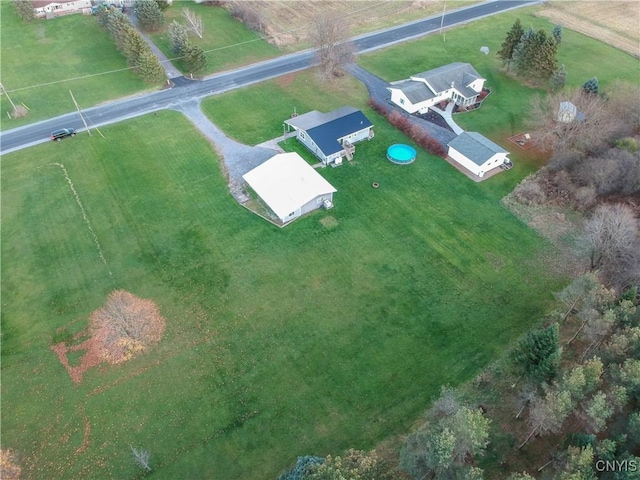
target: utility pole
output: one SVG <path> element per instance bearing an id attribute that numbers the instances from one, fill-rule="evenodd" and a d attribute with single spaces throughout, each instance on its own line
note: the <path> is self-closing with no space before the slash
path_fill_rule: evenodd
<path id="1" fill-rule="evenodd" d="M 442 34 L 444 19 L 446 8 L 446 0 L 444 2 L 444 4 L 443 11 L 441 19 L 440 32 L 440 34 Z M 445 36 L 443 36 L 443 41 L 445 41 Z"/>
<path id="2" fill-rule="evenodd" d="M 89 134 L 89 136 L 92 136 L 90 130 L 78 105 L 71 90 L 69 90 L 69 92 L 73 101 L 84 124 L 86 129 Z"/>
<path id="3" fill-rule="evenodd" d="M 3 85 L 0 82 L 0 93 L 4 92 L 13 108 L 14 112 L 15 112 L 16 108 L 15 104 L 14 104 Z"/>

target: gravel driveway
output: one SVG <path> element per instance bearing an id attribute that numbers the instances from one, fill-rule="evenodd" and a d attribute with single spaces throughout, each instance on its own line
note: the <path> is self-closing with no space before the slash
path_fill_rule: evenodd
<path id="1" fill-rule="evenodd" d="M 193 100 L 174 107 L 174 109 L 183 113 L 194 125 L 213 145 L 223 160 L 226 173 L 228 177 L 230 191 L 239 203 L 243 203 L 248 199 L 243 187 L 243 175 L 264 162 L 279 152 L 268 148 L 260 147 L 252 147 L 238 142 L 229 138 L 201 112 L 199 100 Z"/>

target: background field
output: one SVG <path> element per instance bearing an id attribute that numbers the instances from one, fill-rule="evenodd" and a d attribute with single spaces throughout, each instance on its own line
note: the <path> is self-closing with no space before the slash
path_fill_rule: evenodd
<path id="1" fill-rule="evenodd" d="M 487 194 L 443 162 L 421 153 L 416 163 L 406 169 L 389 163 L 383 156 L 387 144 L 403 139 L 376 117 L 377 139 L 359 146 L 355 164 L 322 171 L 338 190 L 335 208 L 298 221 L 284 230 L 276 229 L 236 204 L 230 197 L 211 148 L 178 113 L 165 112 L 103 129 L 107 139 L 83 136 L 4 156 L 2 167 L 2 223 L 3 447 L 18 451 L 26 478 L 133 477 L 136 471 L 127 445 L 150 449 L 157 478 L 273 478 L 299 455 L 335 453 L 346 447 L 367 448 L 388 435 L 405 431 L 442 384 L 468 380 L 519 334 L 538 321 L 558 280 L 549 279 L 535 259 L 544 254 L 545 244 Z M 94 369 L 75 387 L 48 346 L 62 327 L 71 334 L 85 328 L 88 315 L 116 287 L 156 301 L 168 322 L 164 341 L 150 353 L 124 365 Z M 65 165 L 108 262 L 103 264 L 56 161 Z"/>
<path id="2" fill-rule="evenodd" d="M 640 19 L 639 5 L 637 1 L 608 1 L 605 6 L 599 2 L 575 0 L 570 1 L 565 0 L 548 2 L 545 7 L 536 14 L 564 27 L 602 41 L 636 57 L 640 57 L 640 30 L 638 26 Z"/>

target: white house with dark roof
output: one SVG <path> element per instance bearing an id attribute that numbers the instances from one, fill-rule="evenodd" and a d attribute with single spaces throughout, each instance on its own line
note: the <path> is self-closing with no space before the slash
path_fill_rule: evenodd
<path id="1" fill-rule="evenodd" d="M 325 164 L 340 165 L 344 156 L 350 161 L 355 151 L 355 143 L 364 140 L 370 139 L 374 137 L 373 125 L 361 111 L 349 106 L 346 106 L 327 113 L 323 113 L 316 110 L 285 120 L 285 124 L 291 129 L 295 130 L 297 139 Z"/>
<path id="2" fill-rule="evenodd" d="M 477 132 L 464 132 L 458 136 L 448 144 L 448 156 L 468 170 L 479 177 L 483 177 L 486 172 L 505 163 L 509 163 L 507 156 L 509 152 Z"/>
<path id="3" fill-rule="evenodd" d="M 443 101 L 452 101 L 461 106 L 467 106 L 475 104 L 479 95 L 483 89 L 485 80 L 469 63 L 455 62 L 450 64 L 417 74 L 406 80 L 394 82 L 387 88 L 391 94 L 391 101 L 409 113 L 426 113 L 429 108 Z"/>
<path id="4" fill-rule="evenodd" d="M 296 153 L 283 153 L 276 155 L 244 175 L 243 178 L 282 223 L 286 224 L 303 215 L 319 208 L 331 208 L 333 204 L 333 195 L 337 190 L 303 159 Z"/>
<path id="5" fill-rule="evenodd" d="M 60 0 L 56 1 L 50 0 L 34 0 L 33 3 L 34 12 L 37 17 L 50 17 L 76 13 L 91 14 L 92 8 L 91 0 L 68 0 L 70 1 Z"/>

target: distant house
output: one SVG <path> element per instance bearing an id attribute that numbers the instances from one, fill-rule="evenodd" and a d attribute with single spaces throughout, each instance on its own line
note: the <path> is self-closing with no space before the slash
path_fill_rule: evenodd
<path id="1" fill-rule="evenodd" d="M 36 17 L 44 17 L 51 18 L 55 16 L 77 13 L 91 14 L 92 5 L 91 0 L 78 0 L 68 1 L 60 0 L 56 1 L 48 0 L 34 0 L 33 3 L 34 10 Z"/>
<path id="2" fill-rule="evenodd" d="M 457 137 L 448 144 L 448 153 L 449 157 L 479 177 L 483 177 L 486 172 L 505 163 L 509 163 L 507 156 L 509 152 L 477 132 L 464 132 Z"/>
<path id="3" fill-rule="evenodd" d="M 319 208 L 331 208 L 333 204 L 333 193 L 338 191 L 303 159 L 296 153 L 285 153 L 276 155 L 244 175 L 243 178 L 267 206 L 284 225 L 305 214 Z"/>
<path id="4" fill-rule="evenodd" d="M 284 122 L 289 128 L 295 130 L 297 139 L 325 164 L 340 165 L 344 156 L 350 160 L 355 152 L 355 143 L 366 139 L 374 138 L 373 125 L 361 111 L 349 106 L 346 106 L 331 112 L 323 113 L 315 110 L 289 119 Z"/>
<path id="5" fill-rule="evenodd" d="M 394 82 L 387 88 L 391 93 L 391 101 L 409 113 L 426 113 L 429 108 L 443 101 L 452 101 L 461 106 L 469 106 L 475 104 L 479 95 L 483 90 L 485 79 L 468 63 L 455 62 L 438 68 L 420 73 L 402 81 Z"/>
<path id="6" fill-rule="evenodd" d="M 578 111 L 576 106 L 571 102 L 565 101 L 560 103 L 557 117 L 557 121 L 564 123 L 569 123 L 575 121 L 581 122 L 585 120 L 585 116 L 582 112 Z"/>

